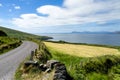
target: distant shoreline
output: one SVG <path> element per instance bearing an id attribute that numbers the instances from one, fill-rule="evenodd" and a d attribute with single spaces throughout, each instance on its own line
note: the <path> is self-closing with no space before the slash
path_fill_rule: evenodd
<path id="1" fill-rule="evenodd" d="M 57 33 L 36 33 L 37 35 L 42 34 L 120 34 L 119 30 L 117 33 L 117 31 L 115 32 L 76 32 L 72 31 L 74 32 L 69 32 Z"/>
<path id="2" fill-rule="evenodd" d="M 83 43 L 77 43 L 67 42 L 62 40 L 56 41 L 48 41 L 50 40 L 46 41 L 47 42 L 57 43 L 64 44 L 69 44 L 82 45 L 95 46 L 104 47 L 111 48 L 120 49 L 120 46 L 108 45 L 99 44 L 95 44 Z"/>
<path id="3" fill-rule="evenodd" d="M 120 34 L 111 34 L 113 33 L 109 34 L 106 33 L 102 34 L 95 34 L 81 33 L 69 33 L 59 34 L 61 33 L 56 34 L 52 33 L 54 34 L 39 34 L 41 35 L 53 37 L 47 40 L 56 41 L 63 40 L 64 41 L 74 43 L 82 43 L 95 44 L 110 45 L 120 46 Z"/>

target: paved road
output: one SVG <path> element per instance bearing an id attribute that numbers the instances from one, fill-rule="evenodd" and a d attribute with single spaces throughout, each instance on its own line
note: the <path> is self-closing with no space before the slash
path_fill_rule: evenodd
<path id="1" fill-rule="evenodd" d="M 6 53 L 7 54 L 0 55 L 0 80 L 13 80 L 14 74 L 19 65 L 31 52 L 32 51 L 36 49 L 37 49 L 38 45 L 32 42 L 28 41 L 24 41 L 22 45 L 19 47 L 11 51 Z"/>

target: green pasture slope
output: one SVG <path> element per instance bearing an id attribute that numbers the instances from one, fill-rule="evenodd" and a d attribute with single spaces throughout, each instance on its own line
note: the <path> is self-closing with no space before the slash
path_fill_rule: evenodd
<path id="1" fill-rule="evenodd" d="M 11 49 L 18 47 L 22 42 L 16 38 L 10 38 L 4 31 L 0 30 L 0 54 L 2 54 L 6 52 Z"/>
<path id="2" fill-rule="evenodd" d="M 40 36 L 32 34 L 19 31 L 7 28 L 0 26 L 0 30 L 5 31 L 3 32 L 8 33 L 6 34 L 10 37 L 21 39 L 28 39 L 26 40 L 30 39 L 34 39 L 45 40 L 52 38 L 50 37 L 44 36 Z"/>

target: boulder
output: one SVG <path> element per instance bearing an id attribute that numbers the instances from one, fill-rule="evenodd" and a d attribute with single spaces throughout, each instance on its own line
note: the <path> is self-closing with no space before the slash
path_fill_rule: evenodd
<path id="1" fill-rule="evenodd" d="M 42 64 L 40 64 L 39 67 L 40 70 L 44 71 L 48 70 L 47 69 L 46 65 Z"/>
<path id="2" fill-rule="evenodd" d="M 61 63 L 57 60 L 48 60 L 46 64 L 46 67 L 52 69 L 53 69 L 54 65 L 58 63 Z"/>
<path id="3" fill-rule="evenodd" d="M 55 72 L 53 80 L 73 80 L 73 78 L 71 78 L 67 72 L 66 67 L 65 65 L 61 63 L 57 63 L 56 65 L 55 63 Z"/>
<path id="4" fill-rule="evenodd" d="M 30 65 L 37 66 L 39 65 L 37 61 L 26 61 L 24 64 L 26 67 Z"/>

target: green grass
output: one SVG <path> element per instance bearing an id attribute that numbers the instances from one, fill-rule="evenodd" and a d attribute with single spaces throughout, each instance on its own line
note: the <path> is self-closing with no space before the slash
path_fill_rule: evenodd
<path id="1" fill-rule="evenodd" d="M 42 40 L 46 40 L 51 38 L 52 37 L 44 36 L 40 36 L 28 33 L 19 31 L 18 30 L 8 29 L 10 28 L 5 28 L 1 26 L 0 25 L 0 30 L 5 31 L 3 32 L 8 33 L 6 34 L 10 37 L 21 39 L 24 40 L 28 39 L 27 40 L 37 39 Z"/>
<path id="2" fill-rule="evenodd" d="M 106 55 L 119 55 L 120 53 L 120 51 L 118 49 L 105 47 L 94 46 L 82 45 L 70 44 L 66 43 L 62 44 L 58 43 L 46 42 L 44 42 L 46 46 L 53 48 L 57 51 L 67 54 L 75 56 L 84 57 L 94 57 Z"/>
<path id="3" fill-rule="evenodd" d="M 86 79 L 91 80 L 108 80 L 108 76 L 105 74 L 97 73 L 93 72 L 93 73 L 87 75 Z"/>
<path id="4" fill-rule="evenodd" d="M 76 75 L 76 70 L 75 72 L 76 67 L 80 62 L 83 58 L 82 58 L 75 56 L 71 56 L 67 54 L 62 53 L 54 50 L 54 49 L 48 47 L 48 51 L 51 53 L 52 57 L 52 59 L 58 60 L 66 65 L 67 69 L 67 70 L 71 76 L 75 78 L 79 77 L 80 76 Z"/>
<path id="5" fill-rule="evenodd" d="M 82 43 L 73 43 L 60 40 L 61 41 L 48 41 L 50 40 L 46 41 L 47 42 L 55 43 L 64 44 L 68 44 L 79 45 L 83 45 L 92 46 L 99 47 L 112 48 L 120 50 L 120 46 L 116 46 L 108 45 L 94 44 Z"/>
<path id="6" fill-rule="evenodd" d="M 120 72 L 120 69 L 116 66 L 119 65 L 120 65 L 120 58 L 119 58 L 120 56 L 112 55 L 105 55 L 97 57 L 93 57 L 89 58 L 79 57 L 67 54 L 59 51 L 53 48 L 47 46 L 48 50 L 51 54 L 52 55 L 52 59 L 55 59 L 60 61 L 66 65 L 68 72 L 74 79 L 75 80 L 119 80 L 120 78 L 119 79 L 120 74 L 114 72 L 115 70 L 114 71 L 113 67 L 117 68 L 117 71 Z M 112 76 L 113 75 L 115 76 Z"/>
<path id="7" fill-rule="evenodd" d="M 5 37 L 0 37 L 0 54 L 2 54 L 10 50 L 19 46 L 22 42 L 19 40 L 15 38 Z"/>

